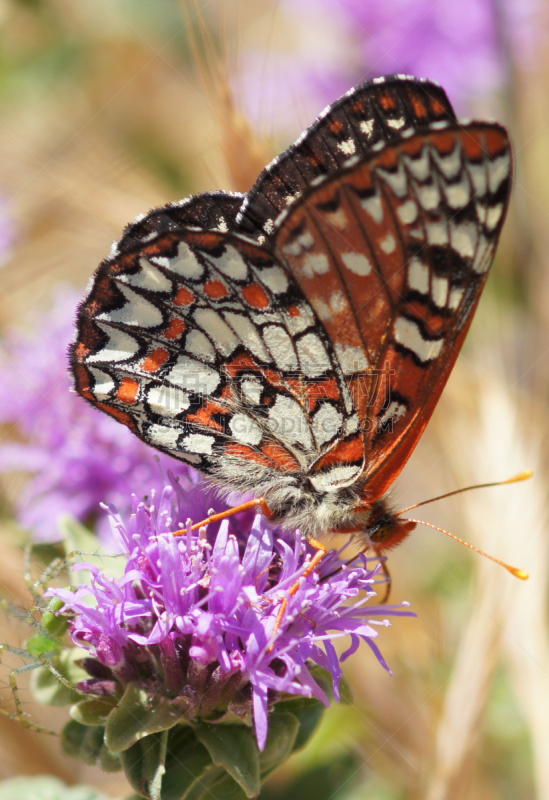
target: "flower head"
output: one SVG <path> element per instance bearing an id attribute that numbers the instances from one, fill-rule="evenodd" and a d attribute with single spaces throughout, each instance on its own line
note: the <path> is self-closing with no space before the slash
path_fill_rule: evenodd
<path id="1" fill-rule="evenodd" d="M 157 509 L 134 499 L 134 511 L 126 524 L 111 506 L 110 512 L 113 528 L 122 548 L 130 552 L 123 577 L 113 580 L 92 564 L 79 564 L 74 568 L 91 570 L 91 585 L 82 585 L 75 591 L 54 588 L 48 593 L 65 602 L 63 612 L 75 614 L 70 628 L 74 643 L 89 650 L 92 658 L 86 660 L 90 679 L 79 685 L 81 691 L 120 697 L 129 685 L 138 685 L 151 696 L 161 697 L 171 706 L 175 719 L 189 724 L 235 720 L 254 727 L 260 749 L 265 746 L 271 707 L 282 695 L 299 695 L 328 703 L 327 694 L 310 669 L 315 664 L 331 673 L 334 696 L 339 698 L 340 662 L 357 649 L 360 639 L 367 642 L 383 666 L 387 667 L 376 645 L 380 625 L 388 625 L 387 615 L 410 615 L 403 607 L 367 606 L 379 568 L 363 556 L 353 565 L 346 565 L 334 552 L 325 558 L 321 570 L 302 580 L 298 592 L 289 597 L 289 590 L 302 574 L 309 550 L 299 535 L 291 542 L 277 535 L 259 515 L 254 518 L 249 531 L 240 530 L 224 520 L 214 542 L 189 528 L 178 538 L 172 532 L 180 528 L 187 500 L 177 482 L 163 490 Z M 332 640 L 351 636 L 350 648 L 339 657 Z M 288 608 L 277 631 L 276 620 L 284 598 L 288 598 Z"/>

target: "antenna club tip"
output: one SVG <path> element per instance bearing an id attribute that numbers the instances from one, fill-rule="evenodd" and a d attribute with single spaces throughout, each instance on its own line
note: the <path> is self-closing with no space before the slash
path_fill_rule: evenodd
<path id="1" fill-rule="evenodd" d="M 505 565 L 506 569 L 512 574 L 518 578 L 522 580 L 527 580 L 529 577 L 529 573 L 521 569 L 520 569 Z"/>
<path id="2" fill-rule="evenodd" d="M 527 470 L 520 473 L 505 481 L 505 483 L 510 483 L 523 481 L 531 478 L 534 474 L 532 470 Z"/>

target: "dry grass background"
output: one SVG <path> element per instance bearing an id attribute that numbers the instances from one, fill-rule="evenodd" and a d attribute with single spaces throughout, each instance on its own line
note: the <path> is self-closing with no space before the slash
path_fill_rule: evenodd
<path id="1" fill-rule="evenodd" d="M 530 482 L 465 495 L 422 509 L 426 518 L 532 573 L 526 584 L 428 528 L 419 529 L 391 558 L 395 600 L 409 599 L 419 619 L 398 621 L 382 635 L 382 649 L 395 674 L 388 677 L 364 648 L 348 662 L 347 675 L 355 691 L 354 705 L 331 709 L 314 744 L 275 775 L 264 796 L 391 800 L 524 800 L 549 798 L 549 648 L 547 622 L 548 551 L 547 496 L 549 353 L 549 51 L 544 37 L 538 47 L 536 72 L 510 74 L 505 106 L 519 166 L 512 208 L 489 285 L 464 350 L 430 426 L 394 492 L 398 504 L 409 504 L 465 484 L 501 479 L 530 467 L 537 473 Z M 148 208 L 196 192 L 219 188 L 246 190 L 263 164 L 288 142 L 255 136 L 235 107 L 226 82 L 227 53 L 235 59 L 249 43 L 268 52 L 291 29 L 280 22 L 274 0 L 154 3 L 99 0 L 0 2 L 0 191 L 8 198 L 5 211 L 17 227 L 18 240 L 11 259 L 0 271 L 0 324 L 23 324 L 49 305 L 52 285 L 63 280 L 81 288 L 127 222 Z M 35 734 L 0 716 L 0 777 L 49 772 L 71 782 L 87 782 L 116 797 L 128 792 L 123 779 L 86 768 L 60 755 L 57 740 Z M 0 567 L 0 592 L 7 599 L 23 598 L 20 540 L 11 523 L 5 522 Z M 13 623 L 1 623 L 0 640 L 16 640 L 23 635 Z M 17 484 L 4 481 L 5 494 L 12 495 Z"/>

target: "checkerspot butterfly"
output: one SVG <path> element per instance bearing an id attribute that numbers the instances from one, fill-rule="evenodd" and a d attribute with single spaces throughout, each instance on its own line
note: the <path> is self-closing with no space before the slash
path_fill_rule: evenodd
<path id="1" fill-rule="evenodd" d="M 388 548 L 399 542 L 416 524 L 391 512 L 383 496 L 404 466 L 426 426 L 457 357 L 487 277 L 507 208 L 511 183 L 511 153 L 507 134 L 500 125 L 482 122 L 458 123 L 443 89 L 428 81 L 393 75 L 354 88 L 327 109 L 289 149 L 266 167 L 248 194 L 208 193 L 153 210 L 127 227 L 122 238 L 99 268 L 79 312 L 77 339 L 71 354 L 77 390 L 83 397 L 124 424 L 148 444 L 203 471 L 217 486 L 262 498 L 276 519 L 287 528 L 299 528 L 311 540 L 324 533 L 354 532 L 365 547 Z"/>

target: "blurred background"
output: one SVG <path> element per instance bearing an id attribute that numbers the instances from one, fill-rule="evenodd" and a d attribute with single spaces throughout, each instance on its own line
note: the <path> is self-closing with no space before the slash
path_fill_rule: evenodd
<path id="1" fill-rule="evenodd" d="M 99 526 L 98 503 L 114 491 L 106 466 L 116 462 L 118 496 L 147 487 L 148 474 L 131 471 L 149 458 L 114 427 L 107 430 L 68 393 L 65 358 L 75 309 L 92 272 L 131 219 L 153 207 L 210 189 L 247 191 L 264 165 L 292 142 L 326 105 L 354 85 L 376 75 L 403 72 L 440 81 L 461 117 L 495 118 L 509 127 L 517 172 L 511 208 L 491 276 L 463 352 L 425 435 L 392 493 L 398 508 L 468 484 L 504 479 L 527 468 L 536 472 L 531 481 L 473 492 L 422 508 L 423 518 L 532 573 L 526 584 L 430 528 L 420 528 L 390 557 L 394 602 L 408 600 L 419 618 L 398 620 L 380 636 L 380 646 L 394 674 L 388 676 L 364 646 L 349 660 L 346 673 L 356 697 L 351 705 L 331 708 L 312 744 L 272 777 L 260 797 L 396 800 L 524 800 L 549 798 L 548 496 L 547 491 L 549 363 L 549 94 L 548 1 L 544 0 L 180 0 L 0 0 L 0 442 L 1 518 L 0 595 L 9 602 L 29 602 L 22 574 L 22 548 L 27 541 L 54 539 L 58 515 L 63 509 Z M 0 716 L 0 778 L 47 773 L 71 783 L 86 783 L 115 798 L 130 792 L 120 775 L 106 775 L 63 756 L 56 741 Z M 0 682 L 3 708 L 12 710 L 8 674 L 18 663 L 4 652 Z M 15 620 L 2 622 L 0 640 L 20 644 L 28 634 Z M 24 674 L 20 678 L 22 707 L 33 717 L 44 713 L 32 708 Z"/>

